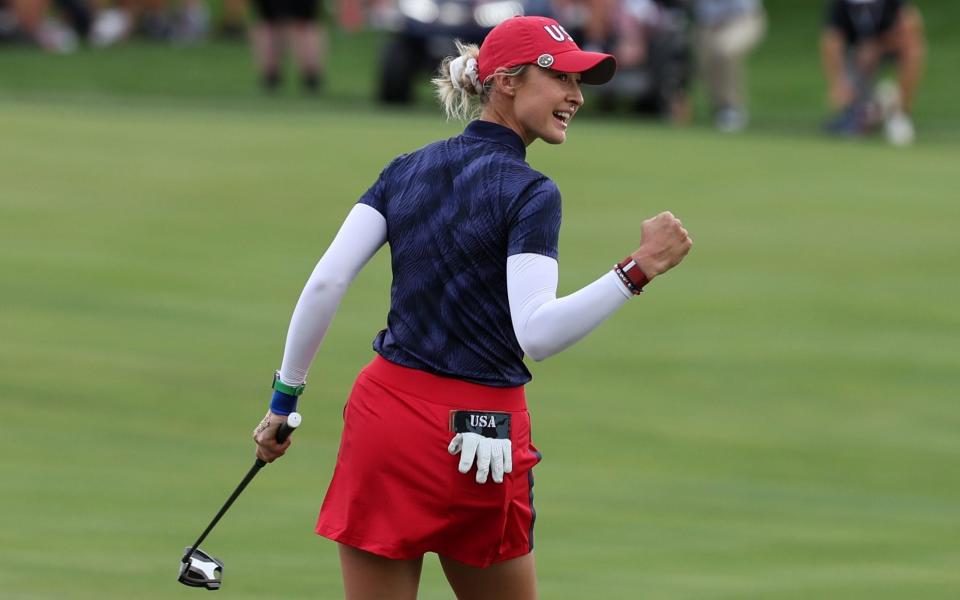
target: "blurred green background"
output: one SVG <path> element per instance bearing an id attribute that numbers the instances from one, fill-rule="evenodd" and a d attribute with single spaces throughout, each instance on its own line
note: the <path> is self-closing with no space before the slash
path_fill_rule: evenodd
<path id="1" fill-rule="evenodd" d="M 530 165 L 555 177 L 566 199 L 561 244 L 561 293 L 569 293 L 595 278 L 636 245 L 640 219 L 669 208 L 681 217 L 696 241 L 689 259 L 580 344 L 532 368 L 536 379 L 527 389 L 536 443 L 546 458 L 536 470 L 538 568 L 543 599 L 944 599 L 960 597 L 960 321 L 957 264 L 960 257 L 960 84 L 960 5 L 950 0 L 919 1 L 929 32 L 929 69 L 917 105 L 918 144 L 899 150 L 876 140 L 840 142 L 819 136 L 824 97 L 815 49 L 820 2 L 768 1 L 771 32 L 750 63 L 754 125 L 741 137 L 720 136 L 702 115 L 692 128 L 678 129 L 617 116 L 578 116 L 563 147 L 531 146 Z M 175 583 L 180 559 L 254 459 L 249 433 L 265 409 L 271 372 L 279 365 L 288 320 L 301 286 L 346 213 L 391 157 L 460 130 L 425 100 L 412 109 L 384 111 L 370 101 L 380 34 L 334 34 L 328 93 L 318 99 L 260 96 L 244 45 L 216 42 L 179 48 L 140 42 L 56 57 L 17 46 L 0 50 L 0 599 L 172 598 L 201 593 Z M 342 595 L 335 547 L 311 531 L 335 459 L 343 403 L 356 372 L 371 358 L 370 340 L 386 319 L 389 261 L 382 251 L 350 288 L 311 373 L 302 428 L 288 457 L 263 471 L 203 546 L 227 563 L 223 593 L 235 598 L 336 598 Z M 432 557 L 425 566 L 422 599 L 452 598 Z"/>

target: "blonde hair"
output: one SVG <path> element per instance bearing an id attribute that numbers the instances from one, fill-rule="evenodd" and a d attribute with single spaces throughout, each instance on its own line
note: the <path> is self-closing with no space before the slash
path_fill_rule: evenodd
<path id="1" fill-rule="evenodd" d="M 478 67 L 479 47 L 474 44 L 465 44 L 457 40 L 456 47 L 459 55 L 445 57 L 438 70 L 438 75 L 431 80 L 447 119 L 470 120 L 478 117 L 484 104 L 488 101 L 493 82 L 493 75 L 488 76 L 483 82 L 479 81 Z M 496 73 L 503 73 L 510 76 L 516 76 L 523 72 L 527 65 L 520 65 L 509 69 L 497 68 Z"/>

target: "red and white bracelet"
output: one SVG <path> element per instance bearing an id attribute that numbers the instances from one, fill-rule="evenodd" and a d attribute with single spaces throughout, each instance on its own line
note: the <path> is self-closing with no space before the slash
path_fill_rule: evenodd
<path id="1" fill-rule="evenodd" d="M 643 288 L 649 281 L 647 277 L 636 263 L 631 256 L 627 256 L 624 260 L 614 266 L 614 270 L 622 282 L 633 295 L 638 295 L 643 292 Z"/>

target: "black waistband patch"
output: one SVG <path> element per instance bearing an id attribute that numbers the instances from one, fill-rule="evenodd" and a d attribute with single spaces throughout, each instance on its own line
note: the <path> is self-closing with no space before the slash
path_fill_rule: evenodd
<path id="1" fill-rule="evenodd" d="M 461 411 L 450 411 L 450 430 L 454 433 L 461 433 L 472 432 L 489 438 L 504 439 L 510 439 L 511 414 L 502 412 L 472 411 L 459 410 Z"/>

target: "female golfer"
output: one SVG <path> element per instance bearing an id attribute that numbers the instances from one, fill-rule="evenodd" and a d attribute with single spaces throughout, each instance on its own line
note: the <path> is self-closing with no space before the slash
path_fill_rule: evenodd
<path id="1" fill-rule="evenodd" d="M 538 17 L 515 17 L 492 29 L 481 46 L 460 46 L 460 57 L 445 59 L 435 84 L 448 116 L 466 116 L 477 98 L 480 116 L 459 135 L 394 159 L 354 207 L 310 277 L 293 314 L 269 412 L 254 433 L 259 458 L 272 462 L 288 449 L 274 441 L 274 431 L 296 404 L 312 361 L 347 286 L 383 243 L 390 244 L 393 276 L 387 326 L 372 342 L 378 356 L 360 372 L 349 398 L 335 472 L 320 511 L 316 532 L 338 542 L 347 599 L 415 599 L 424 553 L 435 552 L 458 599 L 530 600 L 536 597 L 533 543 L 532 467 L 541 459 L 531 440 L 523 386 L 532 378 L 523 361 L 524 354 L 541 361 L 581 339 L 656 277 L 681 262 L 692 244 L 684 227 L 668 212 L 642 222 L 640 247 L 596 281 L 568 296 L 557 299 L 557 252 L 561 207 L 557 185 L 525 163 L 525 148 L 538 138 L 555 145 L 564 142 L 569 124 L 584 102 L 579 85 L 606 83 L 616 70 L 610 55 L 582 51 L 555 20 Z"/>

